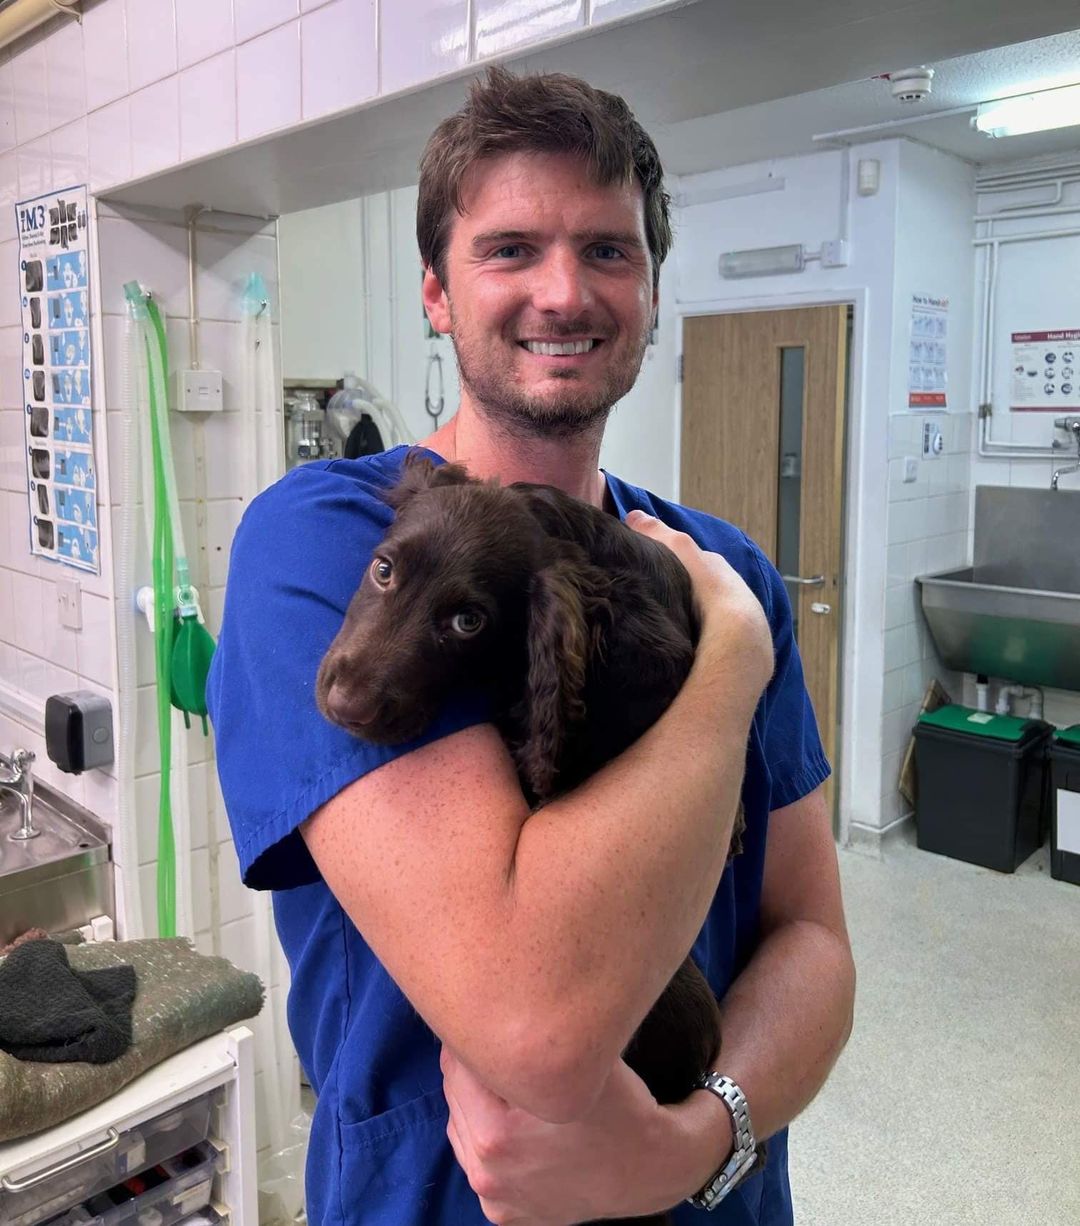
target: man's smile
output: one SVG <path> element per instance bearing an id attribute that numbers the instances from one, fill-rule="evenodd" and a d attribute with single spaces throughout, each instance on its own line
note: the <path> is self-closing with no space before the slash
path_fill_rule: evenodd
<path id="1" fill-rule="evenodd" d="M 532 355 L 547 359 L 557 359 L 559 365 L 581 364 L 573 359 L 584 360 L 604 343 L 602 338 L 594 337 L 535 340 L 528 339 L 518 341 L 518 345 Z"/>

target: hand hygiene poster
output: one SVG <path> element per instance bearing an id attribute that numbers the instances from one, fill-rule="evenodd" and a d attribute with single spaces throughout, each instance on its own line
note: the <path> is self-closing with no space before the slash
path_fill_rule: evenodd
<path id="1" fill-rule="evenodd" d="M 947 408 L 947 343 L 949 298 L 925 294 L 913 294 L 912 301 L 909 353 L 908 408 L 919 410 L 935 410 Z"/>
<path id="2" fill-rule="evenodd" d="M 19 265 L 23 352 L 23 371 L 31 552 L 86 571 L 100 573 L 95 470 L 93 458 L 86 187 L 69 188 L 15 204 L 20 247 Z"/>
<path id="3" fill-rule="evenodd" d="M 1012 332 L 1012 387 L 1010 407 L 1012 411 L 1074 411 L 1080 408 L 1080 362 L 1080 329 L 1064 329 L 1053 331 Z"/>

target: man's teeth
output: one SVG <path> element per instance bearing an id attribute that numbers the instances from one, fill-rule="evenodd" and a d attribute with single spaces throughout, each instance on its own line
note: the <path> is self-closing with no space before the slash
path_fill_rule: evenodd
<path id="1" fill-rule="evenodd" d="M 523 341 L 524 346 L 532 353 L 543 356 L 555 356 L 581 354 L 590 351 L 598 341 L 591 339 L 585 340 L 562 343 L 531 341 Z"/>

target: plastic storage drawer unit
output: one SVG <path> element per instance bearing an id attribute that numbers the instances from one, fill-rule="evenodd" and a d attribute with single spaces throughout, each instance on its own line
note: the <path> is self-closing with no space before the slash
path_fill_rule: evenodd
<path id="1" fill-rule="evenodd" d="M 917 844 L 923 849 L 1003 872 L 1012 872 L 1042 844 L 1041 824 L 1044 792 L 1045 748 L 1052 729 L 1042 721 L 976 711 L 951 704 L 922 715 L 914 727 L 918 797 L 916 816 Z"/>
<path id="2" fill-rule="evenodd" d="M 1054 733 L 1049 750 L 1053 799 L 1052 811 L 1051 872 L 1054 878 L 1080 885 L 1080 724 Z"/>
<path id="3" fill-rule="evenodd" d="M 7 1192 L 0 1188 L 0 1226 L 32 1226 L 49 1221 L 70 1207 L 206 1140 L 210 1133 L 212 1107 L 220 1097 L 219 1091 L 213 1090 L 127 1130 L 105 1152 L 24 1191 Z"/>
<path id="4" fill-rule="evenodd" d="M 51 1222 L 47 1226 L 174 1226 L 197 1212 L 210 1207 L 214 1174 L 223 1167 L 223 1152 L 211 1141 L 207 1141 L 90 1198 L 86 1202 Z"/>

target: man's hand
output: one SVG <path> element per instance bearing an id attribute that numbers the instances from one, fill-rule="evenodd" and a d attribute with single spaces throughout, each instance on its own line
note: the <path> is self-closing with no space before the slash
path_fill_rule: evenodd
<path id="1" fill-rule="evenodd" d="M 565 1226 L 602 1217 L 635 1216 L 662 1212 L 696 1189 L 701 1158 L 694 1155 L 695 1146 L 681 1108 L 660 1108 L 641 1079 L 620 1060 L 592 1110 L 582 1119 L 560 1125 L 545 1122 L 493 1095 L 444 1045 L 441 1058 L 445 1094 L 450 1110 L 448 1137 L 488 1220 L 501 1226 Z M 719 1130 L 705 1140 L 704 1169 L 711 1173 L 723 1142 Z"/>
<path id="2" fill-rule="evenodd" d="M 737 571 L 721 555 L 702 550 L 688 534 L 677 531 L 645 513 L 635 510 L 628 514 L 625 523 L 635 531 L 665 546 L 673 552 L 688 572 L 702 625 L 702 637 L 698 649 L 699 657 L 713 646 L 721 660 L 738 660 L 738 678 L 748 686 L 748 692 L 755 703 L 772 675 L 775 661 L 771 631 L 760 602 Z"/>

